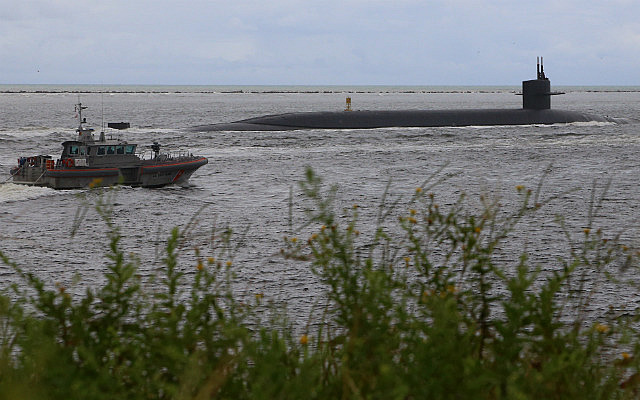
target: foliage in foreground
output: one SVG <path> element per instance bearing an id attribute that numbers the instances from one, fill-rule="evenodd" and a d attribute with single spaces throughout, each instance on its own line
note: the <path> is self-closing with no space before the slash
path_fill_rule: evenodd
<path id="1" fill-rule="evenodd" d="M 196 249 L 197 265 L 186 275 L 178 260 L 186 232 L 174 229 L 167 241 L 162 278 L 148 286 L 136 275 L 137 259 L 126 256 L 120 246 L 121 235 L 111 219 L 110 201 L 100 201 L 96 208 L 110 229 L 104 286 L 87 290 L 83 296 L 71 296 L 63 286 L 52 288 L 1 253 L 2 262 L 20 274 L 28 289 L 13 288 L 0 298 L 0 399 L 109 399 L 308 398 L 381 399 L 464 398 L 507 399 L 636 398 L 640 389 L 637 357 L 640 346 L 636 313 L 598 315 L 598 321 L 588 312 L 592 282 L 601 278 L 623 290 L 633 289 L 628 283 L 608 279 L 621 268 L 636 268 L 635 254 L 615 238 L 606 238 L 590 217 L 576 242 L 567 232 L 567 254 L 550 272 L 530 263 L 526 252 L 513 262 L 500 261 L 500 249 L 523 233 L 517 223 L 542 209 L 549 200 L 518 186 L 521 203 L 511 210 L 485 199 L 478 213 L 466 205 L 464 196 L 448 207 L 439 206 L 427 183 L 417 188 L 398 219 L 401 203 L 384 198 L 374 230 L 367 235 L 359 232 L 357 206 L 346 212 L 346 219 L 334 209 L 335 188 L 326 188 L 310 169 L 301 188 L 308 202 L 306 221 L 298 232 L 309 234 L 308 240 L 285 238 L 284 257 L 307 265 L 323 287 L 326 308 L 312 312 L 307 333 L 294 336 L 294 329 L 275 317 L 270 324 L 257 324 L 264 300 L 258 295 L 254 302 L 243 301 L 232 290 L 230 230 L 219 233 L 221 245 L 205 256 Z M 593 198 L 590 216 L 602 203 Z"/>

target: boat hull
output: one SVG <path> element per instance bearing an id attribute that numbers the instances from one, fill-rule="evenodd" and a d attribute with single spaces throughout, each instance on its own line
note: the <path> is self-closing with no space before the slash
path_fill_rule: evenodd
<path id="1" fill-rule="evenodd" d="M 458 110 L 399 110 L 365 111 L 309 112 L 290 113 L 264 116 L 228 123 L 202 125 L 191 128 L 190 131 L 259 131 L 282 130 L 324 129 L 368 129 L 394 127 L 439 127 L 484 126 L 549 124 L 581 122 L 621 122 L 612 118 L 572 111 L 559 110 L 509 109 L 462 109 Z"/>
<path id="2" fill-rule="evenodd" d="M 193 173 L 202 166 L 208 163 L 207 159 L 203 157 L 186 160 L 179 160 L 169 163 L 155 163 L 151 162 L 141 166 L 140 186 L 145 187 L 160 187 L 172 184 L 179 185 L 186 184 Z"/>
<path id="3" fill-rule="evenodd" d="M 203 157 L 186 157 L 184 158 L 164 161 L 146 160 L 136 165 L 116 168 L 61 167 L 47 168 L 46 164 L 40 165 L 22 165 L 11 170 L 13 183 L 20 184 L 47 187 L 55 189 L 74 189 L 98 186 L 109 186 L 118 184 L 136 187 L 161 187 L 174 184 L 183 185 L 187 183 L 191 175 L 199 168 L 208 163 L 207 159 Z"/>

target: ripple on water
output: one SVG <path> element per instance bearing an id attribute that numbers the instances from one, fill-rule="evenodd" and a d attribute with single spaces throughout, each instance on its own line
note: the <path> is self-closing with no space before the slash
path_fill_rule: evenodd
<path id="1" fill-rule="evenodd" d="M 187 97 L 113 94 L 106 99 L 111 115 L 132 115 L 133 128 L 123 133 L 124 139 L 184 146 L 209 158 L 209 164 L 194 173 L 189 189 L 174 187 L 161 189 L 121 188 L 114 206 L 114 222 L 121 227 L 123 249 L 138 254 L 141 276 L 148 277 L 161 273 L 164 242 L 174 226 L 186 228 L 197 213 L 197 222 L 180 257 L 188 277 L 197 263 L 194 249 L 197 245 L 204 255 L 214 227 L 221 230 L 228 222 L 244 239 L 233 262 L 237 288 L 251 299 L 257 293 L 289 302 L 293 320 L 306 322 L 310 309 L 323 302 L 323 288 L 306 264 L 289 262 L 277 255 L 285 234 L 289 235 L 289 194 L 293 192 L 293 228 L 304 224 L 304 206 L 298 183 L 303 178 L 305 167 L 310 166 L 328 183 L 340 185 L 336 194 L 337 210 L 348 209 L 358 203 L 360 229 L 364 237 L 375 223 L 380 202 L 389 182 L 387 202 L 410 199 L 416 188 L 442 166 L 447 166 L 441 176 L 452 175 L 434 190 L 441 205 L 453 204 L 463 191 L 475 203 L 482 194 L 513 208 L 520 199 L 514 188 L 519 184 L 535 190 L 547 168 L 550 172 L 539 187 L 544 198 L 560 196 L 536 215 L 535 219 L 519 227 L 520 235 L 505 243 L 496 257 L 505 266 L 515 265 L 521 252 L 531 253 L 531 264 L 549 272 L 558 267 L 558 259 L 567 248 L 562 231 L 555 222 L 556 214 L 567 215 L 568 229 L 581 233 L 594 180 L 599 180 L 599 195 L 606 180 L 612 178 L 604 210 L 597 212 L 598 226 L 613 233 L 631 226 L 624 234 L 626 239 L 637 240 L 640 193 L 638 186 L 640 137 L 635 124 L 584 123 L 544 126 L 437 128 L 395 128 L 360 130 L 321 130 L 299 131 L 190 133 L 166 127 L 237 120 L 262 114 L 288 112 L 293 106 L 302 111 L 334 106 L 334 101 L 321 94 L 285 95 L 240 95 L 194 94 Z M 58 281 L 82 292 L 82 287 L 101 284 L 105 270 L 106 227 L 93 210 L 86 215 L 76 237 L 68 234 L 81 203 L 75 192 L 8 184 L 0 185 L 0 247 L 19 264 L 38 272 L 49 283 Z M 62 95 L 52 107 L 40 107 L 48 100 L 36 94 L 28 98 L 0 99 L 0 110 L 14 103 L 38 107 L 38 120 L 33 121 L 33 114 L 16 111 L 6 127 L 0 127 L 0 168 L 6 177 L 17 156 L 48 149 L 57 155 L 62 140 L 67 140 L 75 122 L 67 112 L 76 100 L 75 95 Z M 601 103 L 602 94 L 582 93 L 579 106 L 599 114 L 625 117 L 636 115 L 637 95 L 615 94 L 618 101 Z M 424 108 L 434 95 L 386 94 L 381 101 L 378 96 L 359 94 L 359 105 L 377 110 L 397 103 L 410 108 Z M 438 108 L 482 107 L 487 106 L 474 96 L 440 94 Z M 617 298 L 608 287 L 593 293 L 598 310 L 612 303 L 639 302 L 638 298 Z M 0 268 L 2 281 L 12 281 L 11 272 Z M 36 127 L 20 131 L 10 127 L 24 125 L 25 120 Z M 87 96 L 86 104 L 99 104 L 99 95 Z M 458 104 L 467 97 L 476 104 Z M 91 205 L 95 194 L 88 192 L 87 200 Z"/>

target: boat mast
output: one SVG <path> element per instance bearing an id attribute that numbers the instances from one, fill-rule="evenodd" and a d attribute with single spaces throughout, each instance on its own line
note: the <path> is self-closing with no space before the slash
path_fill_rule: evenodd
<path id="1" fill-rule="evenodd" d="M 78 101 L 78 102 L 75 106 L 75 110 L 78 114 L 79 121 L 79 125 L 77 130 L 80 134 L 84 130 L 83 125 L 83 123 L 86 123 L 86 119 L 87 118 L 83 119 L 82 114 L 82 110 L 87 108 L 88 107 L 83 107 L 80 101 Z"/>
<path id="2" fill-rule="evenodd" d="M 93 138 L 92 133 L 94 130 L 90 128 L 86 128 L 82 125 L 86 123 L 86 119 L 82 115 L 82 110 L 88 108 L 83 106 L 79 100 L 75 107 L 75 111 L 78 113 L 79 123 L 77 130 L 80 141 L 89 142 L 93 142 Z"/>

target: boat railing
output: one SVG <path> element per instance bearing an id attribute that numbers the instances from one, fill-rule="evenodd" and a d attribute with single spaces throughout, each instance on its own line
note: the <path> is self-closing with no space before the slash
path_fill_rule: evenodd
<path id="1" fill-rule="evenodd" d="M 43 155 L 35 155 L 37 156 L 25 157 L 18 157 L 18 166 L 22 168 L 23 167 L 36 167 L 41 168 L 45 166 L 49 169 L 49 167 L 53 161 L 51 156 Z"/>
<path id="2" fill-rule="evenodd" d="M 107 132 L 105 134 L 104 132 L 105 138 L 106 140 L 115 141 L 122 141 L 123 139 L 122 140 L 123 137 L 121 133 Z"/>
<path id="3" fill-rule="evenodd" d="M 162 151 L 158 153 L 148 149 L 145 149 L 138 153 L 138 157 L 142 160 L 156 160 L 160 161 L 167 160 L 177 160 L 193 156 L 186 150 L 180 150 Z"/>

